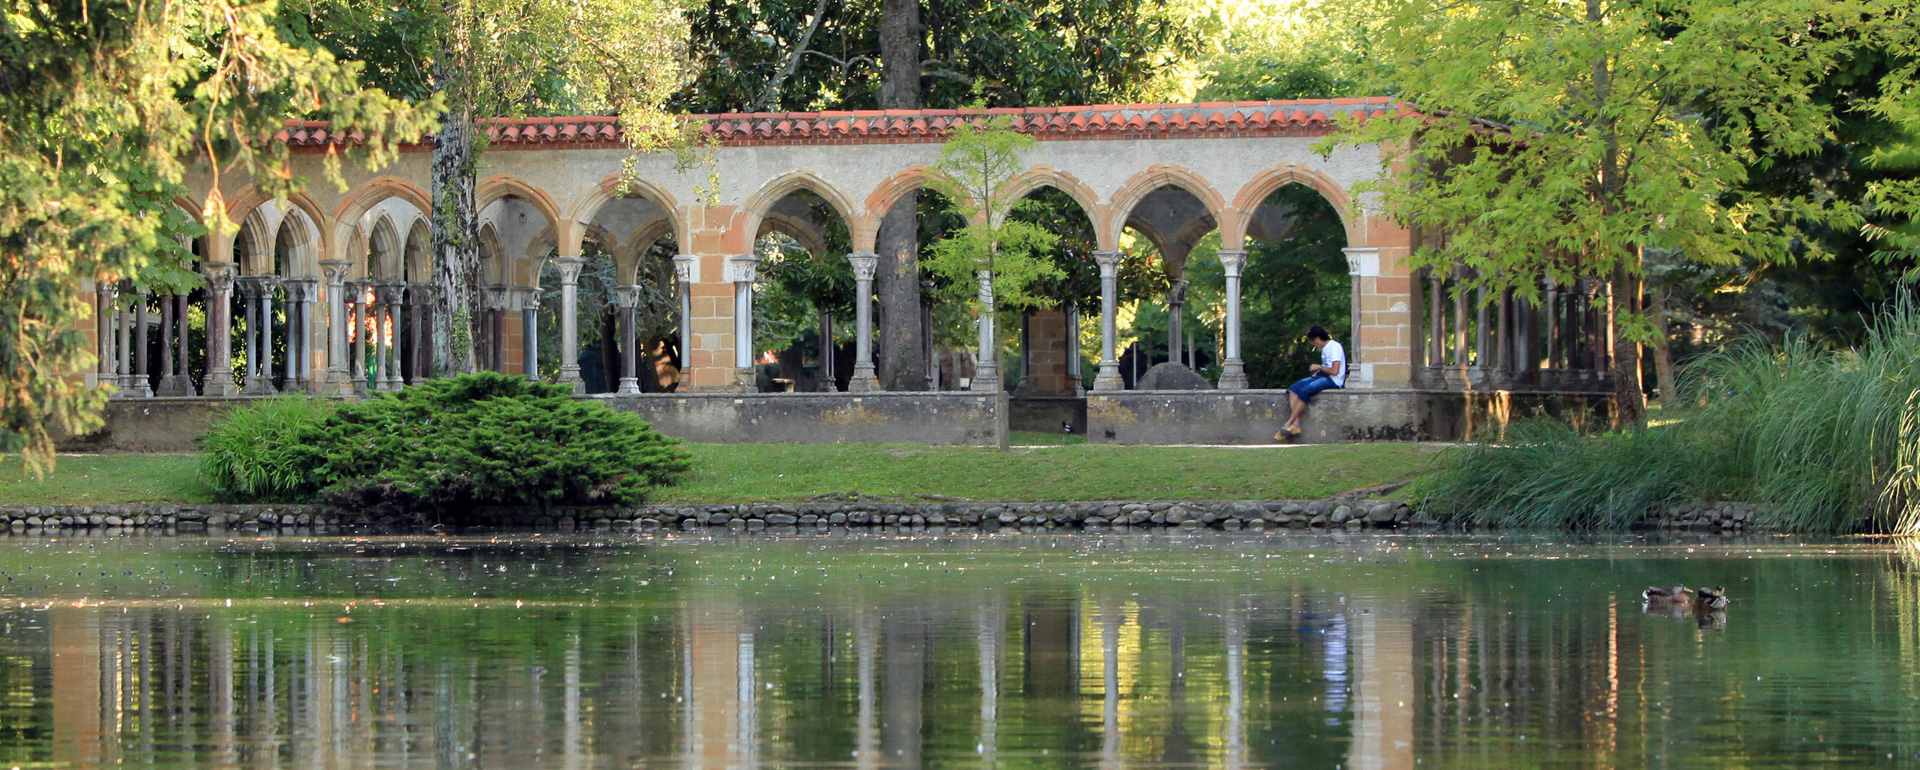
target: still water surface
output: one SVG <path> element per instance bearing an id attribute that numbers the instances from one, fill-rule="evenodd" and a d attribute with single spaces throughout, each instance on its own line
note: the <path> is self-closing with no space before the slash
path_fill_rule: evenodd
<path id="1" fill-rule="evenodd" d="M 265 539 L 17 538 L 0 541 L 0 757 L 3 766 L 578 768 L 623 767 L 1801 767 L 1920 765 L 1920 547 L 1897 541 L 1678 541 L 1269 536 L 1003 536 L 896 538 L 873 536 L 758 538 L 561 536 Z M 1671 582 L 1727 586 L 1735 601 L 1723 618 L 1643 612 L 1639 589 Z"/>

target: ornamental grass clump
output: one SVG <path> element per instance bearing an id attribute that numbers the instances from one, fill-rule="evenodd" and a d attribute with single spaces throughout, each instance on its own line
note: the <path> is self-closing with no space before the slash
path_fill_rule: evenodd
<path id="1" fill-rule="evenodd" d="M 672 483 L 690 467 L 690 457 L 676 440 L 654 430 L 646 421 L 599 403 L 574 400 L 568 387 L 490 373 L 434 380 L 339 407 L 300 426 L 284 446 L 299 475 L 299 492 L 339 506 L 387 515 L 403 514 L 454 523 L 478 523 L 470 512 L 476 507 L 626 506 L 641 503 L 653 488 Z"/>
<path id="2" fill-rule="evenodd" d="M 266 502 L 288 502 L 309 497 L 311 490 L 297 448 L 301 432 L 324 418 L 332 408 L 328 402 L 307 396 L 289 395 L 264 400 L 251 406 L 232 410 L 227 417 L 201 438 L 200 472 L 207 483 L 222 498 Z"/>
<path id="3" fill-rule="evenodd" d="M 1752 341 L 1697 358 L 1682 369 L 1673 393 L 1652 425 L 1586 436 L 1565 423 L 1542 419 L 1515 423 L 1506 437 L 1453 452 L 1444 469 L 1420 485 L 1430 513 L 1456 525 L 1547 526 L 1579 529 L 1623 529 L 1642 519 L 1656 504 L 1685 500 L 1733 500 L 1757 504 L 1756 528 L 1825 533 L 1876 532 L 1920 533 L 1920 310 L 1902 300 L 1877 318 L 1863 346 L 1833 351 L 1800 337 L 1775 346 Z"/>

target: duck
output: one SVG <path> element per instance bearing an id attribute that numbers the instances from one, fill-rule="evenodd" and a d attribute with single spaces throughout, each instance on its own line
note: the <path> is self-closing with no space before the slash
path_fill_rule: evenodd
<path id="1" fill-rule="evenodd" d="M 1649 587 L 1642 592 L 1643 599 L 1649 603 L 1656 604 L 1685 605 L 1692 604 L 1694 600 L 1694 594 L 1685 585 L 1675 585 L 1669 588 L 1661 587 Z"/>
<path id="2" fill-rule="evenodd" d="M 1710 588 L 1703 588 L 1698 591 L 1694 604 L 1696 610 L 1705 611 L 1716 611 L 1725 610 L 1729 603 L 1725 586 Z"/>

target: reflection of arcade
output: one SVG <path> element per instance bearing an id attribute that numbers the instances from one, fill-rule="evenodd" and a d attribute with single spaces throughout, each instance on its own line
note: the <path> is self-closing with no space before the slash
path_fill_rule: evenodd
<path id="1" fill-rule="evenodd" d="M 51 760 L 79 765 L 186 759 L 204 766 L 362 766 L 390 762 L 452 766 L 625 766 L 672 757 L 692 768 L 852 760 L 856 767 L 915 767 L 964 745 L 984 763 L 1051 750 L 1098 757 L 1103 768 L 1141 761 L 1256 768 L 1297 762 L 1379 768 L 1412 766 L 1414 679 L 1413 620 L 1398 601 L 1352 601 L 1336 609 L 1269 606 L 1239 595 L 1177 608 L 1145 606 L 1130 592 L 989 591 L 965 606 L 877 604 L 837 617 L 741 603 L 742 596 L 712 595 L 677 613 L 546 611 L 540 632 L 490 633 L 487 644 L 450 643 L 431 632 L 409 637 L 320 614 L 155 605 L 57 607 L 45 612 L 46 630 L 0 639 L 0 683 L 47 682 L 52 712 L 15 720 L 14 735 L 50 735 Z M 24 664 L 52 673 L 44 680 L 18 668 Z M 9 698 L 8 714 L 28 714 Z"/>

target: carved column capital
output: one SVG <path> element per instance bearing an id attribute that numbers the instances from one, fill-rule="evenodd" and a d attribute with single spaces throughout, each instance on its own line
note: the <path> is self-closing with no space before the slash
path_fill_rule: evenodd
<path id="1" fill-rule="evenodd" d="M 1111 250 L 1095 250 L 1093 255 L 1100 272 L 1101 278 L 1111 278 L 1117 276 L 1117 269 L 1122 256 L 1121 251 Z"/>
<path id="2" fill-rule="evenodd" d="M 1246 261 L 1248 252 L 1244 250 L 1234 250 L 1222 249 L 1217 252 L 1217 256 L 1227 277 L 1241 277 Z"/>
<path id="3" fill-rule="evenodd" d="M 1171 305 L 1183 305 L 1190 283 L 1187 279 L 1177 279 L 1171 283 L 1167 295 L 1167 302 Z"/>
<path id="4" fill-rule="evenodd" d="M 672 258 L 676 279 L 679 283 L 699 283 L 699 258 L 693 254 L 678 254 Z"/>
<path id="5" fill-rule="evenodd" d="M 1347 247 L 1342 249 L 1347 259 L 1350 276 L 1359 277 L 1372 277 L 1380 275 L 1379 251 L 1378 247 Z"/>
<path id="6" fill-rule="evenodd" d="M 874 253 L 853 252 L 848 254 L 847 258 L 853 269 L 856 280 L 865 281 L 871 281 L 876 278 L 879 256 Z"/>
<path id="7" fill-rule="evenodd" d="M 316 287 L 319 279 L 311 278 L 294 278 L 281 280 L 281 285 L 286 288 L 287 298 L 291 301 L 299 301 L 311 299 L 317 297 Z"/>
<path id="8" fill-rule="evenodd" d="M 512 291 L 521 309 L 538 310 L 545 294 L 540 287 L 513 287 Z"/>
<path id="9" fill-rule="evenodd" d="M 762 260 L 756 254 L 737 254 L 728 256 L 726 278 L 728 282 L 739 283 L 752 283 L 757 280 L 757 267 Z"/>
<path id="10" fill-rule="evenodd" d="M 320 260 L 321 271 L 328 284 L 336 287 L 342 285 L 354 264 L 351 260 L 329 260 Z"/>
<path id="11" fill-rule="evenodd" d="M 231 290 L 237 275 L 237 263 L 229 262 L 204 262 L 202 266 L 202 274 L 208 281 L 211 289 L 217 292 L 225 292 Z"/>
<path id="12" fill-rule="evenodd" d="M 576 256 L 562 256 L 555 259 L 556 265 L 563 283 L 570 284 L 576 284 L 586 260 Z"/>
<path id="13" fill-rule="evenodd" d="M 509 309 L 511 299 L 513 291 L 509 287 L 501 285 L 491 285 L 483 288 L 483 301 L 487 309 L 502 311 Z"/>
<path id="14" fill-rule="evenodd" d="M 638 285 L 618 285 L 611 289 L 616 306 L 623 309 L 629 309 L 637 307 L 641 294 L 642 287 Z"/>

